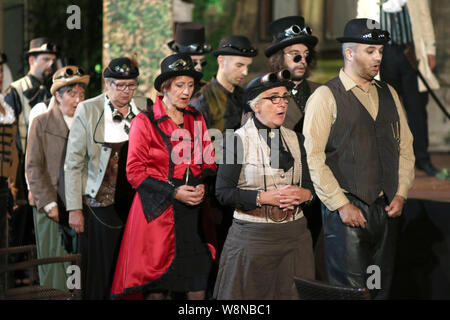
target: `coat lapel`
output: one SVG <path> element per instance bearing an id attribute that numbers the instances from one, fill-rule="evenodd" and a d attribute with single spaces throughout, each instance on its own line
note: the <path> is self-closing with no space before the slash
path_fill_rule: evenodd
<path id="1" fill-rule="evenodd" d="M 47 121 L 45 132 L 55 136 L 58 136 L 67 139 L 67 138 L 69 131 L 65 121 L 58 105 L 55 104 L 49 111 L 48 110 L 49 114 Z"/>

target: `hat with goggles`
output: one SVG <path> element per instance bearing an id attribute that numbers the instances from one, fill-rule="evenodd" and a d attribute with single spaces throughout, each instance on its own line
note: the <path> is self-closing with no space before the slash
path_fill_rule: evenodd
<path id="1" fill-rule="evenodd" d="M 291 77 L 291 73 L 286 69 L 277 72 L 261 74 L 256 77 L 249 82 L 245 89 L 245 97 L 247 102 L 251 101 L 264 91 L 277 87 L 285 86 L 288 90 L 292 89 L 294 85 L 292 81 L 290 81 Z"/>
<path id="2" fill-rule="evenodd" d="M 265 54 L 268 58 L 281 49 L 297 43 L 303 43 L 308 46 L 313 47 L 318 43 L 318 38 L 312 35 L 312 31 L 311 28 L 305 25 L 305 19 L 300 16 L 289 16 L 273 21 L 269 26 L 269 31 L 273 37 L 273 43 L 265 50 Z"/>
<path id="3" fill-rule="evenodd" d="M 30 49 L 26 52 L 25 57 L 26 58 L 33 55 L 35 56 L 41 54 L 53 54 L 57 55 L 58 53 L 57 47 L 56 45 L 51 39 L 43 37 L 39 37 L 41 38 L 36 38 L 31 40 L 30 43 Z"/>
<path id="4" fill-rule="evenodd" d="M 161 74 L 157 76 L 154 82 L 154 86 L 157 91 L 161 92 L 161 86 L 163 82 L 171 78 L 179 76 L 188 76 L 193 78 L 196 83 L 202 78 L 203 74 L 195 70 L 194 65 L 191 58 L 189 54 L 183 53 L 176 53 L 165 58 L 161 63 Z"/>
<path id="5" fill-rule="evenodd" d="M 192 55 L 202 55 L 211 51 L 211 46 L 205 43 L 205 31 L 204 26 L 198 23 L 192 22 L 186 22 L 182 23 L 177 23 L 176 30 L 174 40 L 170 41 L 167 45 L 173 52 L 178 53 L 186 53 Z"/>
<path id="6" fill-rule="evenodd" d="M 377 21 L 370 19 L 362 18 L 360 19 L 353 19 L 348 22 L 347 23 L 344 29 L 344 36 L 336 39 L 338 41 L 342 43 L 350 42 L 366 44 L 372 44 L 383 45 L 391 40 L 389 32 L 376 28 L 380 25 Z"/>
<path id="7" fill-rule="evenodd" d="M 126 57 L 116 58 L 111 60 L 109 64 L 104 71 L 104 78 L 125 79 L 136 79 L 139 75 L 139 70 L 135 62 L 130 59 Z"/>
<path id="8" fill-rule="evenodd" d="M 79 83 L 85 84 L 87 86 L 90 80 L 90 76 L 86 74 L 82 69 L 76 66 L 65 66 L 65 67 L 58 69 L 53 76 L 53 83 L 50 89 L 52 95 L 55 95 L 56 91 L 57 91 L 61 88 L 72 84 Z"/>
<path id="9" fill-rule="evenodd" d="M 258 50 L 252 47 L 250 40 L 246 37 L 241 35 L 231 35 L 222 39 L 219 43 L 218 49 L 213 52 L 214 56 L 224 55 L 228 55 L 250 57 L 254 57 L 258 55 Z"/>

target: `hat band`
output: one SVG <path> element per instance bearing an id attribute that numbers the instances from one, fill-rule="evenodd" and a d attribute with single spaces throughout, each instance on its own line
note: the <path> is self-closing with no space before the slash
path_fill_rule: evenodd
<path id="1" fill-rule="evenodd" d="M 28 51 L 29 53 L 36 52 L 46 51 L 51 52 L 56 52 L 56 45 L 52 43 L 45 43 L 40 46 L 41 47 L 33 48 L 32 48 Z"/>
<path id="2" fill-rule="evenodd" d="M 256 52 L 256 49 L 252 47 L 248 48 L 240 48 L 235 46 L 231 44 L 226 44 L 221 47 L 223 48 L 230 48 L 236 50 L 237 50 L 245 54 L 246 53 L 250 53 L 252 54 Z"/>

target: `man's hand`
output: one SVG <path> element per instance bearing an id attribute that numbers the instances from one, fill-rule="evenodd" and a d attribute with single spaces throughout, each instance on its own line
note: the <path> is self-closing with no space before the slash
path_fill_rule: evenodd
<path id="1" fill-rule="evenodd" d="M 59 222 L 59 215 L 58 206 L 55 206 L 53 207 L 48 211 L 47 216 L 51 219 L 57 222 Z"/>
<path id="2" fill-rule="evenodd" d="M 358 227 L 365 228 L 366 220 L 360 209 L 359 209 L 351 203 L 347 203 L 347 204 L 338 209 L 342 222 L 347 225 L 353 227 Z"/>
<path id="3" fill-rule="evenodd" d="M 84 232 L 84 217 L 82 211 L 83 210 L 73 210 L 69 212 L 69 225 L 76 233 L 80 233 Z"/>
<path id="4" fill-rule="evenodd" d="M 393 199 L 391 203 L 387 206 L 385 207 L 385 211 L 386 211 L 389 217 L 393 218 L 398 217 L 401 215 L 405 200 L 403 197 L 396 195 Z"/>

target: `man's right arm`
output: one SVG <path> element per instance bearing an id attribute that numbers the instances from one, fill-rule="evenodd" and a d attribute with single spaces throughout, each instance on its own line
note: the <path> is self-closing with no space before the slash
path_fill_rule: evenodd
<path id="1" fill-rule="evenodd" d="M 325 151 L 332 125 L 336 118 L 337 109 L 335 100 L 333 95 L 329 88 L 325 86 L 321 86 L 311 95 L 307 102 L 306 107 L 303 134 L 305 138 L 304 144 L 307 155 L 307 161 L 316 193 L 322 202 L 332 211 L 339 209 L 349 202 L 341 188 L 332 171 L 325 162 L 326 158 Z"/>

